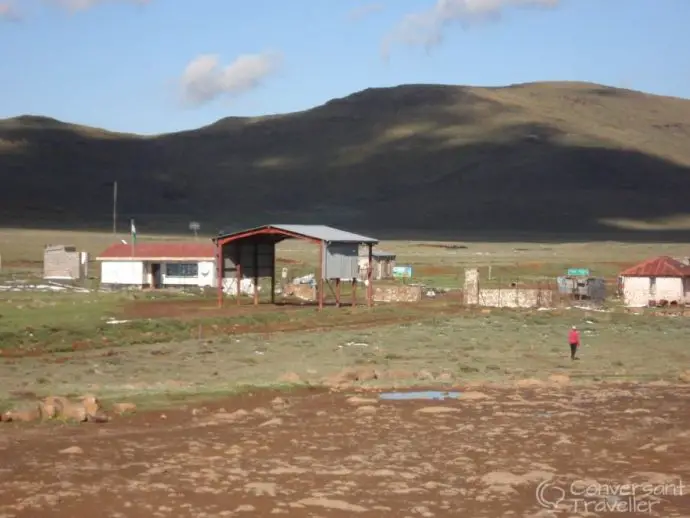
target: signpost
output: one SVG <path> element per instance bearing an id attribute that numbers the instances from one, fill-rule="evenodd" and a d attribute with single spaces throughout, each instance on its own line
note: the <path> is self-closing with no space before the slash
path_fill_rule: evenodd
<path id="1" fill-rule="evenodd" d="M 577 276 L 586 277 L 590 276 L 590 270 L 586 268 L 569 268 L 567 274 L 569 276 Z"/>

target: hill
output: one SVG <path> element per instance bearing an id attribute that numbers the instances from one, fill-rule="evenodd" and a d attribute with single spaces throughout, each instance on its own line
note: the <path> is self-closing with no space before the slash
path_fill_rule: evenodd
<path id="1" fill-rule="evenodd" d="M 120 195 L 119 212 L 123 218 L 136 217 L 141 230 L 184 230 L 189 220 L 198 220 L 208 232 L 229 225 L 240 227 L 264 222 L 325 223 L 386 236 L 461 235 L 588 234 L 605 237 L 623 227 L 652 228 L 656 220 L 659 230 L 690 221 L 687 194 L 690 190 L 690 101 L 586 83 L 544 82 L 493 88 L 434 85 L 411 85 L 368 89 L 302 112 L 259 118 L 228 118 L 195 130 L 145 137 L 68 124 L 44 117 L 26 116 L 0 121 L 0 221 L 1 225 L 109 227 L 111 215 L 113 179 L 118 181 Z"/>

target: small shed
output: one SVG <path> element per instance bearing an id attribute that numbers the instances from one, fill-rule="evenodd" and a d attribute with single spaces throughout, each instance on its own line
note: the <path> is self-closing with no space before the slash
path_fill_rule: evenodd
<path id="1" fill-rule="evenodd" d="M 44 249 L 44 267 L 43 278 L 57 280 L 79 280 L 85 278 L 87 274 L 88 260 L 88 253 L 78 251 L 76 247 L 72 245 L 46 245 Z"/>
<path id="2" fill-rule="evenodd" d="M 557 277 L 558 290 L 560 294 L 572 297 L 579 300 L 590 300 L 600 302 L 604 301 L 606 294 L 606 288 L 605 279 L 592 277 L 565 276 Z"/>
<path id="3" fill-rule="evenodd" d="M 396 256 L 395 254 L 383 251 L 372 251 L 372 278 L 375 280 L 388 279 L 393 277 L 393 269 L 396 263 Z M 367 279 L 369 261 L 368 254 L 365 250 L 364 253 L 360 253 L 359 258 L 359 279 L 363 280 Z"/>
<path id="4" fill-rule="evenodd" d="M 663 305 L 680 305 L 690 301 L 690 267 L 668 256 L 661 256 L 656 258 L 647 260 L 623 271 L 619 274 L 623 300 L 626 305 L 632 307 L 639 307 Z"/>

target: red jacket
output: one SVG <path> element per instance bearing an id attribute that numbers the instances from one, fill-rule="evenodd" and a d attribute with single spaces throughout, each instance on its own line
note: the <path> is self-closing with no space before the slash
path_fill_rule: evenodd
<path id="1" fill-rule="evenodd" d="M 577 330 L 573 330 L 571 329 L 569 333 L 568 339 L 570 344 L 579 345 L 579 333 Z"/>

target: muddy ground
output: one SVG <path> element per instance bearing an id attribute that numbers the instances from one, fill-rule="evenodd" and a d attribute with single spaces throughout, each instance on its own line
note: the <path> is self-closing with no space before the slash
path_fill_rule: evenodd
<path id="1" fill-rule="evenodd" d="M 320 391 L 284 394 L 259 393 L 216 402 L 122 417 L 105 424 L 85 424 L 78 426 L 5 424 L 0 430 L 0 518 L 97 516 L 102 518 L 268 516 L 320 517 L 379 516 L 402 517 L 468 516 L 472 517 L 535 516 L 690 516 L 690 460 L 690 386 L 609 385 L 605 386 L 525 389 L 489 387 L 467 388 L 459 400 L 431 401 L 381 401 L 375 393 L 346 394 Z M 616 485 L 628 483 L 648 484 L 633 487 Z M 540 505 L 558 504 L 555 511 Z"/>

